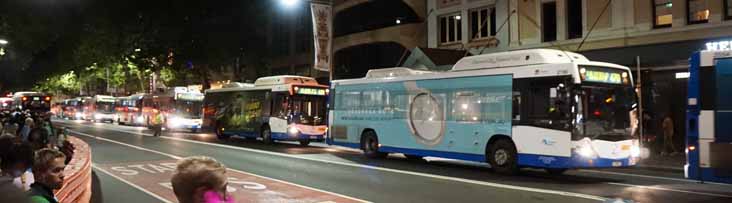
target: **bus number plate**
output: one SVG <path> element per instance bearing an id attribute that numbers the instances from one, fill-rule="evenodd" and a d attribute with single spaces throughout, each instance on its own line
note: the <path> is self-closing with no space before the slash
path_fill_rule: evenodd
<path id="1" fill-rule="evenodd" d="M 317 136 L 310 136 L 310 139 L 317 139 Z"/>
<path id="2" fill-rule="evenodd" d="M 622 162 L 618 161 L 616 161 L 612 163 L 612 165 L 613 167 L 617 167 L 622 166 Z"/>

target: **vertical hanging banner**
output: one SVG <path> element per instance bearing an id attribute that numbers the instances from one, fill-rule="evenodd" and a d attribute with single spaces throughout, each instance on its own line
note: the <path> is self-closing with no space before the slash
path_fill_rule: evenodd
<path id="1" fill-rule="evenodd" d="M 332 13 L 330 5 L 312 3 L 311 7 L 313 23 L 314 41 L 314 54 L 315 56 L 314 69 L 322 71 L 330 71 L 332 60 L 331 52 L 332 46 Z"/>

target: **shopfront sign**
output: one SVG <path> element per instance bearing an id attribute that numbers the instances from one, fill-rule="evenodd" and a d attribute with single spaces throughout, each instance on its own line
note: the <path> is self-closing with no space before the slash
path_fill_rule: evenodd
<path id="1" fill-rule="evenodd" d="M 706 45 L 706 51 L 721 51 L 732 50 L 732 40 L 720 40 L 722 41 L 717 41 L 707 42 Z"/>

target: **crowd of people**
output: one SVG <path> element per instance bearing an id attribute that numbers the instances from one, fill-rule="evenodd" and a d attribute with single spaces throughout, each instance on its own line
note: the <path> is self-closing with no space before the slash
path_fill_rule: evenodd
<path id="1" fill-rule="evenodd" d="M 55 128 L 51 122 L 51 114 L 27 111 L 16 110 L 0 112 L 0 190 L 3 195 L 3 202 L 20 202 L 47 203 L 58 202 L 53 194 L 53 190 L 60 189 L 63 184 L 64 175 L 63 171 L 73 155 L 74 147 L 67 139 L 67 130 Z"/>
<path id="2" fill-rule="evenodd" d="M 0 191 L 1 197 L 0 202 L 54 203 L 58 201 L 54 195 L 53 191 L 62 188 L 64 177 L 63 171 L 73 155 L 73 145 L 67 141 L 68 129 L 57 129 L 51 124 L 51 113 L 35 113 L 28 111 L 17 110 L 0 112 L 0 168 Z M 227 185 L 226 167 L 211 157 L 196 156 L 186 158 L 179 161 L 171 180 L 174 192 L 179 202 L 183 203 L 206 202 L 222 202 L 227 203 L 234 202 L 233 198 L 226 193 Z"/>

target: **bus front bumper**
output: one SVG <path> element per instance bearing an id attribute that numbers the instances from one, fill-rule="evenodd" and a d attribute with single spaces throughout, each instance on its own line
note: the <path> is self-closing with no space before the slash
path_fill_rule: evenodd
<path id="1" fill-rule="evenodd" d="M 639 158 L 630 156 L 623 158 L 619 158 L 615 159 L 598 157 L 585 157 L 575 153 L 572 153 L 572 157 L 549 156 L 529 154 L 518 154 L 518 161 L 519 165 L 524 167 L 547 168 L 566 168 L 570 169 L 579 168 L 615 168 L 635 166 L 639 160 Z"/>

